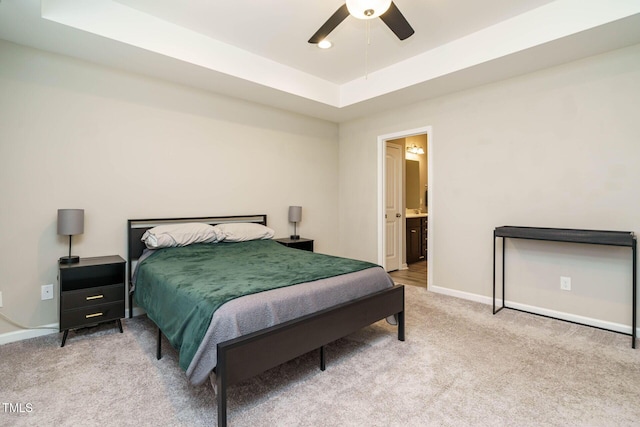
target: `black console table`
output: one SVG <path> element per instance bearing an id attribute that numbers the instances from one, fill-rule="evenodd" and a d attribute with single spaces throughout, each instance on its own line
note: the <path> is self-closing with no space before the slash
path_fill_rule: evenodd
<path id="1" fill-rule="evenodd" d="M 505 305 L 505 249 L 504 238 L 512 238 L 590 244 L 628 247 L 632 248 L 632 348 L 635 348 L 636 338 L 636 311 L 637 299 L 636 290 L 636 237 L 633 232 L 566 229 L 529 227 L 503 226 L 495 228 L 493 243 L 493 311 L 494 315 L 504 308 L 512 308 Z M 496 241 L 498 237 L 502 237 L 502 306 L 496 310 Z"/>

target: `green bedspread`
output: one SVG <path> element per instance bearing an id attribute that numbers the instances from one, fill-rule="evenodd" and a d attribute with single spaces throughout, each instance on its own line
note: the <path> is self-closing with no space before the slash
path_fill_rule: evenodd
<path id="1" fill-rule="evenodd" d="M 199 244 L 182 247 L 158 250 L 138 265 L 134 297 L 137 304 L 145 309 L 148 315 L 161 329 L 174 348 L 179 350 L 180 367 L 186 372 L 208 328 L 213 314 L 222 304 L 239 297 L 264 291 L 345 274 L 377 266 L 370 263 L 351 259 L 336 257 L 289 248 L 271 240 L 258 240 L 238 243 Z"/>

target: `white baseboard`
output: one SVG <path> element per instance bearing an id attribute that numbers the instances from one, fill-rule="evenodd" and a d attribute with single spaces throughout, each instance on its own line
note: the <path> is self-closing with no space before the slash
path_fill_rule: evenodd
<path id="1" fill-rule="evenodd" d="M 23 340 L 56 333 L 59 333 L 59 323 L 53 323 L 55 324 L 44 325 L 40 328 L 47 328 L 45 329 L 29 329 L 21 330 L 0 334 L 0 345 Z"/>
<path id="2" fill-rule="evenodd" d="M 428 286 L 428 290 L 432 292 L 442 294 L 459 298 L 490 305 L 493 303 L 491 298 L 475 294 L 447 288 L 429 285 Z"/>
<path id="3" fill-rule="evenodd" d="M 514 302 L 506 300 L 507 307 L 568 321 L 622 333 L 627 334 L 631 334 L 632 326 L 602 320 L 548 309 Z M 429 291 L 481 303 L 488 305 L 492 305 L 493 301 L 491 297 L 484 296 L 437 286 L 428 286 Z M 496 308 L 502 305 L 502 299 L 496 299 Z M 636 328 L 636 335 L 640 337 L 640 328 Z"/>
<path id="4" fill-rule="evenodd" d="M 53 324 L 44 325 L 37 329 L 27 329 L 9 332 L 8 333 L 0 334 L 0 345 L 7 344 L 13 342 L 29 339 L 52 334 L 59 333 L 59 323 L 51 323 Z M 133 316 L 139 316 L 144 314 L 147 312 L 138 307 L 134 307 Z M 128 318 L 130 310 L 126 309 L 124 319 Z"/>

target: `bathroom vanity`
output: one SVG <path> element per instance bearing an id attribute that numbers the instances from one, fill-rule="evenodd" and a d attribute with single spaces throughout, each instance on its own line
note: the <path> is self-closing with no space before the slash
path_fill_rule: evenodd
<path id="1" fill-rule="evenodd" d="M 425 213 L 421 213 L 417 214 L 406 214 L 406 260 L 407 264 L 425 260 L 427 253 L 427 241 L 428 215 Z"/>

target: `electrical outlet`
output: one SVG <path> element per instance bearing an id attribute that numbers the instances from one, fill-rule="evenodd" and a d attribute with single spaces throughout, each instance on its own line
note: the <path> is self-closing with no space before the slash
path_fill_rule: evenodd
<path id="1" fill-rule="evenodd" d="M 53 299 L 53 284 L 49 284 L 47 285 L 42 285 L 41 290 L 41 300 L 46 300 Z"/>
<path id="2" fill-rule="evenodd" d="M 561 276 L 560 279 L 560 289 L 563 290 L 570 291 L 571 289 L 571 277 Z"/>

